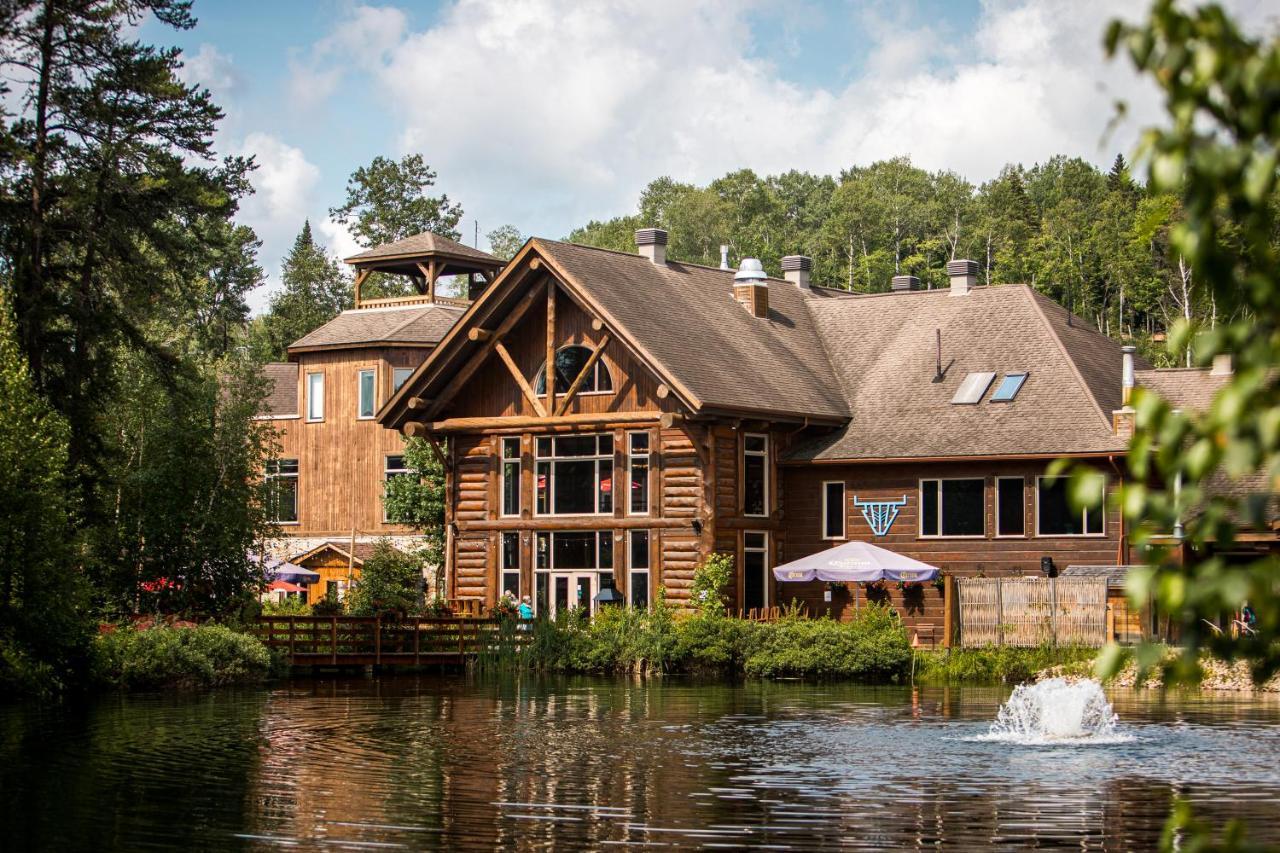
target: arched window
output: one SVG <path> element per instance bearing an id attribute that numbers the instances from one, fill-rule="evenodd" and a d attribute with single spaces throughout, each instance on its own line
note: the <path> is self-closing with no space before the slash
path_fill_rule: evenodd
<path id="1" fill-rule="evenodd" d="M 555 390 L 557 394 L 565 394 L 574 380 L 590 358 L 593 352 L 591 348 L 579 345 L 570 345 L 558 350 L 555 361 Z M 579 393 L 611 392 L 613 388 L 611 377 L 602 360 L 597 360 L 590 374 L 583 382 L 579 389 Z M 546 367 L 544 362 L 538 369 L 534 382 L 535 393 L 540 396 L 546 394 Z"/>

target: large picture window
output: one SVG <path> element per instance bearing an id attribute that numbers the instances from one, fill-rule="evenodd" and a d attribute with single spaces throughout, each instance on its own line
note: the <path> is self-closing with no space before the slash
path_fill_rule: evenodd
<path id="1" fill-rule="evenodd" d="M 376 371 L 372 369 L 365 369 L 358 372 L 358 407 L 357 418 L 362 419 L 373 419 L 376 407 Z"/>
<path id="2" fill-rule="evenodd" d="M 1037 479 L 1037 536 L 1100 536 L 1104 534 L 1104 509 L 1102 503 L 1078 509 L 1073 508 L 1069 499 L 1070 478 L 1066 477 L 1048 477 L 1042 476 Z M 1099 479 L 1105 478 L 1103 474 L 1096 474 Z"/>
<path id="3" fill-rule="evenodd" d="M 268 518 L 275 523 L 286 524 L 298 523 L 298 459 L 277 459 L 267 461 L 265 474 L 266 488 L 266 506 Z"/>
<path id="4" fill-rule="evenodd" d="M 843 481 L 825 481 L 822 485 L 822 538 L 832 540 L 846 538 L 845 505 L 844 499 L 845 493 L 845 485 Z"/>
<path id="5" fill-rule="evenodd" d="M 650 573 L 650 539 L 649 532 L 645 530 L 631 530 L 629 534 L 629 592 L 628 599 L 632 608 L 647 608 L 649 601 Z"/>
<path id="6" fill-rule="evenodd" d="M 308 421 L 321 421 L 324 417 L 324 373 L 306 373 L 306 416 Z"/>
<path id="7" fill-rule="evenodd" d="M 761 434 L 746 434 L 744 438 L 743 475 L 743 513 L 749 516 L 767 516 L 769 496 L 769 467 L 768 436 Z"/>
<path id="8" fill-rule="evenodd" d="M 633 432 L 628 434 L 628 473 L 629 486 L 628 513 L 634 515 L 646 515 L 649 511 L 650 447 L 650 436 L 648 432 Z"/>
<path id="9" fill-rule="evenodd" d="M 1024 477 L 999 477 L 996 481 L 996 535 L 1002 537 L 1019 537 L 1025 535 L 1024 488 Z"/>
<path id="10" fill-rule="evenodd" d="M 611 435 L 573 435 L 536 438 L 536 512 L 541 515 L 607 514 L 613 512 L 613 439 Z"/>
<path id="11" fill-rule="evenodd" d="M 509 437 L 501 439 L 502 457 L 502 516 L 516 516 L 520 515 L 521 460 L 520 439 L 516 437 Z"/>
<path id="12" fill-rule="evenodd" d="M 571 385 L 591 357 L 593 350 L 587 346 L 573 345 L 561 348 L 555 355 L 555 390 L 557 395 L 567 393 Z M 579 388 L 578 393 L 600 393 L 611 392 L 613 388 L 611 377 L 603 361 L 598 358 L 590 373 Z M 544 360 L 534 378 L 534 391 L 539 396 L 546 395 L 546 365 Z"/>
<path id="13" fill-rule="evenodd" d="M 977 537 L 985 536 L 985 481 L 979 478 L 969 479 L 938 479 L 922 480 L 920 486 L 920 536 Z"/>

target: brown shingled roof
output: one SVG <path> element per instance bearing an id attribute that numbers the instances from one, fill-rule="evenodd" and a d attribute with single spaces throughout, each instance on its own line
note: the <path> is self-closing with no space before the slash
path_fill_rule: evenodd
<path id="1" fill-rule="evenodd" d="M 1162 369 L 1139 370 L 1134 373 L 1138 386 L 1153 390 L 1168 401 L 1171 406 L 1189 411 L 1206 411 L 1210 406 L 1214 396 L 1231 378 L 1230 374 L 1212 374 L 1209 369 L 1195 368 L 1166 368 Z"/>
<path id="2" fill-rule="evenodd" d="M 769 317 L 755 318 L 733 298 L 733 272 L 673 261 L 661 268 L 642 256 L 535 238 L 534 245 L 550 264 L 586 293 L 600 309 L 606 322 L 624 332 L 659 370 L 666 373 L 693 395 L 701 409 L 798 415 L 835 420 L 847 418 L 850 412 L 821 345 L 802 293 L 792 282 L 769 279 Z"/>
<path id="3" fill-rule="evenodd" d="M 798 447 L 790 458 L 820 460 L 1053 454 L 1124 451 L 1126 442 L 1113 435 L 1109 411 L 1119 405 L 1121 361 L 1120 346 L 1084 323 L 1024 285 L 974 288 L 967 296 L 952 297 L 948 289 L 858 296 L 816 289 L 807 301 L 852 409 L 853 420 L 844 428 Z M 969 372 L 993 371 L 997 377 L 977 405 L 959 405 L 949 402 Z M 1026 371 L 1030 374 L 1013 402 L 991 403 L 989 397 L 1004 373 Z M 936 382 L 936 330 L 941 330 L 943 379 Z"/>
<path id="4" fill-rule="evenodd" d="M 290 353 L 317 348 L 347 347 L 380 343 L 433 345 L 441 339 L 466 310 L 460 306 L 436 303 L 403 307 L 354 309 L 344 311 L 332 320 L 290 345 Z"/>
<path id="5" fill-rule="evenodd" d="M 267 395 L 264 401 L 262 415 L 278 417 L 298 416 L 298 363 L 268 363 L 263 366 L 263 372 L 268 385 Z"/>
<path id="6" fill-rule="evenodd" d="M 345 259 L 347 264 L 358 264 L 362 262 L 404 257 L 438 255 L 477 261 L 482 265 L 501 266 L 504 261 L 494 256 L 432 232 L 424 232 L 389 243 L 380 245 Z"/>

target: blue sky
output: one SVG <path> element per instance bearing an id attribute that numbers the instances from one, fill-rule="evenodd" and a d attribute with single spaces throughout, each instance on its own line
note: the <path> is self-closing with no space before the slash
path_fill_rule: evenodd
<path id="1" fill-rule="evenodd" d="M 1110 16 L 1138 17 L 1139 0 L 956 0 L 952 2 L 820 2 L 816 0 L 648 0 L 469 0 L 417 3 L 196 0 L 197 28 L 180 34 L 148 21 L 141 37 L 184 49 L 187 80 L 208 86 L 227 114 L 216 141 L 220 153 L 252 153 L 261 165 L 240 218 L 258 231 L 269 282 L 252 299 L 256 310 L 265 306 L 278 278 L 279 261 L 307 217 L 333 252 L 342 256 L 355 247 L 348 234 L 327 219 L 327 209 L 342 200 L 347 175 L 376 156 L 420 152 L 439 174 L 438 188 L 463 205 L 468 243 L 478 220 L 482 248 L 486 232 L 509 222 L 526 234 L 560 237 L 585 220 L 630 212 L 643 185 L 661 174 L 702 183 L 739 166 L 770 173 L 793 168 L 825 172 L 904 153 L 926 169 L 954 169 L 977 183 L 994 175 L 1005 162 L 1031 163 L 1060 152 L 1104 163 L 1132 147 L 1138 128 L 1156 117 L 1159 105 L 1146 83 L 1101 56 L 1101 32 Z M 1231 5 L 1248 20 L 1273 25 L 1265 2 L 1239 0 Z M 1130 101 L 1132 119 L 1106 137 L 1116 99 Z"/>

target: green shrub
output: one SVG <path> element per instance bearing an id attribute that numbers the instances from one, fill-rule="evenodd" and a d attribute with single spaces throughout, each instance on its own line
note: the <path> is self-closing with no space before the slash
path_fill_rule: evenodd
<path id="1" fill-rule="evenodd" d="M 863 609 L 851 622 L 836 622 L 827 618 L 812 620 L 789 617 L 763 626 L 751 635 L 743 665 L 744 672 L 749 676 L 772 677 L 846 678 L 877 681 L 899 678 L 909 670 L 912 656 L 906 632 L 896 614 L 886 607 L 873 605 Z"/>
<path id="2" fill-rule="evenodd" d="M 676 622 L 676 643 L 673 658 L 680 662 L 682 668 L 692 671 L 713 671 L 736 674 L 742 671 L 745 655 L 761 631 L 770 630 L 767 625 L 726 616 L 722 610 L 706 610 L 692 617 Z"/>
<path id="3" fill-rule="evenodd" d="M 1041 670 L 1064 664 L 1077 674 L 1087 674 L 1089 668 L 1085 664 L 1092 661 L 1098 653 L 1097 649 L 1087 647 L 1042 645 L 1028 648 L 1007 646 L 922 652 L 917 660 L 916 680 L 927 683 L 1016 683 L 1029 680 Z"/>
<path id="4" fill-rule="evenodd" d="M 691 588 L 690 600 L 693 605 L 704 612 L 711 610 L 723 612 L 725 607 L 725 592 L 733 575 L 734 561 L 732 555 L 721 552 L 716 552 L 707 556 L 705 560 L 696 567 Z"/>
<path id="5" fill-rule="evenodd" d="M 332 594 L 328 594 L 311 605 L 311 615 L 328 617 L 335 616 L 341 616 L 345 614 L 346 610 L 343 602 L 337 599 L 336 595 Z"/>
<path id="6" fill-rule="evenodd" d="M 423 584 L 422 564 L 418 557 L 401 551 L 393 547 L 389 539 L 383 538 L 376 542 L 372 553 L 364 562 L 359 580 L 355 584 L 349 596 L 348 607 L 351 615 L 372 616 L 380 614 L 394 614 L 402 617 L 417 611 Z"/>
<path id="7" fill-rule="evenodd" d="M 167 686 L 205 686 L 260 681 L 271 675 L 275 664 L 268 648 L 255 638 L 218 625 L 206 625 L 197 627 L 156 627 L 141 631 L 123 628 L 97 636 L 91 645 L 91 675 L 101 685 L 128 688 Z"/>
<path id="8" fill-rule="evenodd" d="M 278 602 L 273 600 L 262 603 L 260 614 L 270 616 L 303 616 L 312 614 L 312 609 L 305 598 L 297 597 L 290 597 Z"/>

